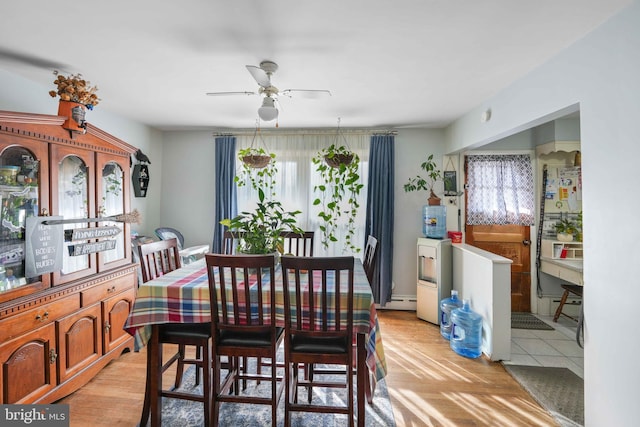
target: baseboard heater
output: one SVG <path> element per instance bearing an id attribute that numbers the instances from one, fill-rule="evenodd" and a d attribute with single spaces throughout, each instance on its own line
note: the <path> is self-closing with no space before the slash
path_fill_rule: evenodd
<path id="1" fill-rule="evenodd" d="M 392 295 L 391 301 L 389 302 L 383 307 L 377 304 L 375 309 L 384 310 L 400 310 L 415 311 L 416 309 L 417 299 L 416 295 Z"/>

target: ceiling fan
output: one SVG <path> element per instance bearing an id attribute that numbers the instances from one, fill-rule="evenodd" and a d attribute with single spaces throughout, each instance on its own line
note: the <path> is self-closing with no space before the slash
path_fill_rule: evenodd
<path id="1" fill-rule="evenodd" d="M 272 61 L 266 60 L 261 62 L 259 66 L 246 65 L 247 69 L 258 84 L 260 86 L 257 93 L 252 91 L 230 92 L 210 92 L 205 94 L 212 96 L 243 95 L 264 95 L 262 105 L 258 110 L 258 116 L 264 121 L 270 121 L 278 118 L 278 110 L 276 106 L 278 95 L 290 97 L 295 93 L 302 93 L 309 97 L 331 96 L 331 92 L 327 90 L 299 89 L 288 89 L 281 91 L 271 83 L 271 76 L 278 70 L 278 65 Z"/>

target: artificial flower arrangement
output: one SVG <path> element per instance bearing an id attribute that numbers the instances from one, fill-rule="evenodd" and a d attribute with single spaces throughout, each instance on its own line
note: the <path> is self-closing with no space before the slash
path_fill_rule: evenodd
<path id="1" fill-rule="evenodd" d="M 57 70 L 53 72 L 56 78 L 53 83 L 57 85 L 57 91 L 51 90 L 49 93 L 51 97 L 59 96 L 61 100 L 75 102 L 83 104 L 90 110 L 99 103 L 100 99 L 96 94 L 98 89 L 97 86 L 91 86 L 89 81 L 83 79 L 81 74 L 72 74 L 68 76 L 61 75 Z"/>

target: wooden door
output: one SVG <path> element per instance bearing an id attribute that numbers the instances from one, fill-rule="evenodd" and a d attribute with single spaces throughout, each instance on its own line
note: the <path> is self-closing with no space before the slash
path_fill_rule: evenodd
<path id="1" fill-rule="evenodd" d="M 511 271 L 511 312 L 531 312 L 531 273 L 530 250 L 530 226 L 508 225 L 465 225 L 465 243 L 472 245 L 512 260 Z"/>

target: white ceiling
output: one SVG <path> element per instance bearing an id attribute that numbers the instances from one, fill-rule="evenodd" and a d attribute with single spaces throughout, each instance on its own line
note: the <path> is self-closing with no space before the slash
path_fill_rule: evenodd
<path id="1" fill-rule="evenodd" d="M 183 129 L 254 128 L 261 96 L 208 97 L 205 92 L 228 91 L 257 91 L 258 86 L 244 65 L 257 65 L 266 58 L 280 65 L 271 82 L 280 89 L 329 89 L 333 96 L 319 99 L 280 97 L 279 128 L 335 127 L 340 117 L 342 127 L 439 127 L 450 123 L 579 39 L 628 4 L 632 0 L 327 0 L 314 2 L 299 0 L 119 0 L 97 1 L 44 0 L 14 1 L 1 7 L 0 44 L 0 67 L 44 85 L 47 91 L 53 89 L 53 68 L 78 74 L 98 86 L 101 103 L 97 107 L 164 130 Z M 274 127 L 276 122 L 265 122 L 261 127 Z"/>

